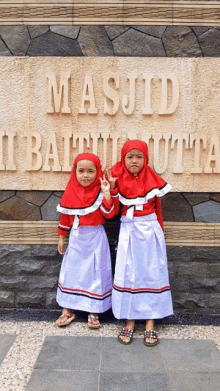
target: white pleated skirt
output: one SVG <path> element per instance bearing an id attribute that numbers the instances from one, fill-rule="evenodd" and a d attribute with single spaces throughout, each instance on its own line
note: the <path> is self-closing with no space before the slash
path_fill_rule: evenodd
<path id="1" fill-rule="evenodd" d="M 64 255 L 61 267 L 59 278 L 57 294 L 57 301 L 60 306 L 64 308 L 86 311 L 92 313 L 101 313 L 111 308 L 112 282 L 111 262 L 109 246 L 105 231 L 102 225 L 97 226 L 81 226 L 76 229 L 71 229 L 69 241 L 69 245 Z"/>
<path id="2" fill-rule="evenodd" d="M 146 216 L 134 217 L 132 220 L 125 216 L 121 217 L 121 224 L 117 254 L 116 263 L 115 275 L 112 296 L 112 307 L 114 315 L 117 319 L 156 319 L 165 317 L 173 314 L 172 301 L 169 283 L 165 240 L 163 231 L 158 222 L 155 213 Z"/>

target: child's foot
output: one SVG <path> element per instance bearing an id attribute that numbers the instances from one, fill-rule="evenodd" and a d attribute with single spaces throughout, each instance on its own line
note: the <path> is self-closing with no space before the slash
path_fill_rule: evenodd
<path id="1" fill-rule="evenodd" d="M 147 346 L 154 346 L 158 344 L 158 339 L 159 339 L 157 334 L 155 330 L 154 329 L 154 320 L 147 320 L 146 323 L 146 327 L 144 335 L 144 344 Z"/>
<path id="2" fill-rule="evenodd" d="M 63 309 L 61 316 L 58 318 L 55 324 L 56 324 L 56 326 L 60 327 L 69 325 L 75 318 L 75 314 L 70 311 L 66 309 Z"/>
<path id="3" fill-rule="evenodd" d="M 97 329 L 100 328 L 100 324 L 98 315 L 93 314 L 89 314 L 88 317 L 88 327 L 93 329 Z"/>
<path id="4" fill-rule="evenodd" d="M 133 320 L 128 320 L 126 323 L 125 327 L 122 329 L 118 335 L 119 342 L 121 342 L 123 344 L 127 344 L 131 343 L 135 326 L 135 321 Z"/>

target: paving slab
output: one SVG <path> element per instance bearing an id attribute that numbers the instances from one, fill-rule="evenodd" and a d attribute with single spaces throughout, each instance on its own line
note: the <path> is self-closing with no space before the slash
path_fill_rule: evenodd
<path id="1" fill-rule="evenodd" d="M 4 359 L 10 348 L 14 342 L 16 338 L 16 335 L 8 334 L 0 334 L 0 365 Z"/>
<path id="2" fill-rule="evenodd" d="M 219 391 L 220 373 L 220 352 L 212 341 L 206 340 L 199 340 L 161 339 L 159 344 L 153 348 L 145 347 L 142 338 L 134 338 L 131 344 L 126 346 L 118 343 L 117 338 L 108 337 L 48 336 L 45 340 L 34 367 L 27 389 L 29 391 L 55 391 L 68 390 L 80 391 L 88 389 L 92 391 L 131 391 L 135 390 L 142 391 Z"/>

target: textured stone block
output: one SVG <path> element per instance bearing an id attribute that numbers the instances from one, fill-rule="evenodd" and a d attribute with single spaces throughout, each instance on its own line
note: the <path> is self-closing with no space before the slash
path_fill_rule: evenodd
<path id="1" fill-rule="evenodd" d="M 40 276 L 29 275 L 28 278 L 28 284 L 30 291 L 36 290 L 41 289 L 39 290 L 44 290 L 44 289 L 48 291 L 48 290 L 51 291 L 51 290 L 56 288 L 57 284 L 57 279 L 56 277 Z"/>
<path id="2" fill-rule="evenodd" d="M 170 193 L 161 198 L 162 205 L 163 217 L 165 221 L 181 221 L 185 222 L 190 221 L 194 221 L 194 219 L 191 207 L 182 194 L 178 193 Z"/>
<path id="3" fill-rule="evenodd" d="M 129 27 L 125 26 L 121 26 L 112 25 L 108 26 L 104 26 L 110 39 L 111 40 L 112 40 L 119 36 L 129 29 Z"/>
<path id="4" fill-rule="evenodd" d="M 114 52 L 116 56 L 120 56 L 143 57 L 162 57 L 166 56 L 166 54 L 162 43 L 160 39 L 154 37 L 149 35 L 146 35 L 138 31 L 133 29 L 129 29 L 129 30 L 117 38 L 113 42 Z"/>
<path id="5" fill-rule="evenodd" d="M 46 295 L 46 308 L 58 308 L 58 305 L 56 301 L 56 291 L 54 292 L 47 292 Z"/>
<path id="6" fill-rule="evenodd" d="M 191 247 L 191 259 L 192 261 L 203 262 L 215 262 L 219 263 L 220 259 L 220 248 L 218 247 Z"/>
<path id="7" fill-rule="evenodd" d="M 54 194 L 55 195 L 60 198 L 62 197 L 63 193 L 63 191 L 58 191 L 54 192 Z"/>
<path id="8" fill-rule="evenodd" d="M 8 261 L 12 262 L 16 261 L 18 258 L 23 257 L 30 257 L 31 253 L 31 246 L 25 245 L 0 245 L 0 259 L 5 260 L 10 260 Z"/>
<path id="9" fill-rule="evenodd" d="M 210 195 L 210 199 L 215 201 L 220 202 L 220 193 L 211 193 Z"/>
<path id="10" fill-rule="evenodd" d="M 1 288 L 0 293 L 0 307 L 14 307 L 15 303 L 15 301 L 14 292 L 10 290 L 2 290 Z"/>
<path id="11" fill-rule="evenodd" d="M 187 278 L 191 279 L 196 278 L 205 278 L 207 274 L 207 264 L 203 263 L 202 264 L 198 262 L 190 262 L 192 263 L 182 265 L 182 264 L 179 265 L 178 272 L 178 277 L 181 278 Z"/>
<path id="12" fill-rule="evenodd" d="M 209 295 L 209 307 L 215 309 L 218 314 L 220 311 L 220 305 L 219 307 L 220 299 L 220 293 L 214 293 Z"/>
<path id="13" fill-rule="evenodd" d="M 15 191 L 6 191 L 2 190 L 1 192 L 0 190 L 0 202 L 2 202 L 7 199 L 13 197 L 15 195 Z"/>
<path id="14" fill-rule="evenodd" d="M 55 258 L 57 254 L 57 245 L 32 245 L 31 248 L 31 254 L 32 256 L 36 256 L 36 259 L 49 260 L 47 259 Z"/>
<path id="15" fill-rule="evenodd" d="M 61 261 L 57 261 L 55 260 L 53 261 L 47 261 L 42 268 L 41 273 L 43 274 L 41 275 L 55 276 L 55 278 L 58 278 L 59 273 L 61 264 Z"/>
<path id="16" fill-rule="evenodd" d="M 15 276 L 0 276 L 0 283 L 1 287 L 15 290 L 15 289 L 19 290 L 23 290 L 27 289 L 27 277 L 18 275 L 19 276 L 13 275 Z"/>
<path id="17" fill-rule="evenodd" d="M 50 221 L 59 220 L 60 216 L 60 213 L 57 212 L 56 209 L 60 201 L 60 198 L 55 196 L 56 195 L 52 195 L 44 204 L 41 208 L 42 215 L 42 219 L 46 221 Z"/>
<path id="18" fill-rule="evenodd" d="M 214 278 L 206 278 L 200 279 L 194 278 L 196 279 L 190 280 L 190 292 L 195 293 L 206 293 L 218 291 L 220 290 L 220 279 Z"/>
<path id="19" fill-rule="evenodd" d="M 36 205 L 38 206 L 42 206 L 47 199 L 49 198 L 52 193 L 51 191 L 35 191 L 31 190 L 33 191 L 17 191 L 16 195 L 26 201 Z"/>
<path id="20" fill-rule="evenodd" d="M 56 25 L 52 25 L 51 27 L 50 25 L 50 30 L 53 32 L 63 36 L 68 37 L 72 39 L 76 39 L 79 33 L 80 27 L 76 26 L 66 26 Z"/>
<path id="21" fill-rule="evenodd" d="M 46 261 L 38 261 L 32 258 L 25 259 L 21 259 L 21 258 L 17 260 L 15 264 L 16 266 L 16 271 L 17 273 L 25 275 L 26 274 L 37 274 L 41 273 L 42 269 L 47 263 Z"/>
<path id="22" fill-rule="evenodd" d="M 183 196 L 186 198 L 190 205 L 196 205 L 202 202 L 208 201 L 210 197 L 210 193 L 183 193 Z"/>
<path id="23" fill-rule="evenodd" d="M 202 53 L 199 44 L 195 35 L 189 27 L 183 26 L 168 26 L 165 31 L 162 38 L 165 49 L 168 57 L 201 57 Z"/>
<path id="24" fill-rule="evenodd" d="M 12 56 L 12 54 L 6 46 L 4 42 L 3 42 L 1 38 L 0 39 L 0 56 Z"/>
<path id="25" fill-rule="evenodd" d="M 28 28 L 30 35 L 32 39 L 37 37 L 47 32 L 48 30 L 49 32 L 49 27 L 47 26 L 42 26 L 38 25 L 34 26 L 35 25 L 31 25 L 29 26 L 28 27 Z"/>
<path id="26" fill-rule="evenodd" d="M 220 276 L 220 264 L 219 262 L 215 264 L 212 264 L 208 263 L 207 268 L 207 277 L 210 278 L 218 278 L 219 280 Z"/>
<path id="27" fill-rule="evenodd" d="M 212 28 L 211 28 L 198 37 L 199 42 L 202 50 L 203 55 L 206 57 L 219 57 L 220 55 L 220 32 L 218 29 Z"/>
<path id="28" fill-rule="evenodd" d="M 29 48 L 27 52 L 28 56 L 61 56 L 59 57 L 66 56 L 82 56 L 82 52 L 76 40 L 71 39 L 48 31 L 48 32 L 32 40 Z"/>
<path id="29" fill-rule="evenodd" d="M 41 217 L 40 212 L 38 207 L 34 205 L 32 205 L 22 200 L 15 196 L 5 201 L 0 204 L 0 219 L 3 220 L 25 220 L 32 221 L 41 220 Z"/>
<path id="30" fill-rule="evenodd" d="M 15 263 L 10 261 L 10 257 L 9 259 L 5 259 L 4 257 L 0 259 L 0 265 L 1 275 L 4 276 L 12 276 L 16 274 L 16 265 Z"/>
<path id="31" fill-rule="evenodd" d="M 25 56 L 30 43 L 31 42 L 28 30 L 26 26 L 21 25 L 19 26 L 0 26 L 0 34 L 9 49 L 14 56 Z"/>
<path id="32" fill-rule="evenodd" d="M 210 28 L 208 27 L 192 27 L 192 29 L 197 36 L 199 36 L 205 32 Z"/>
<path id="33" fill-rule="evenodd" d="M 153 36 L 159 38 L 161 38 L 166 29 L 166 26 L 131 26 L 135 29 L 142 32 Z"/>
<path id="34" fill-rule="evenodd" d="M 219 223 L 220 221 L 220 203 L 213 201 L 208 201 L 197 205 L 193 206 L 193 210 L 196 222 L 210 222 Z"/>
<path id="35" fill-rule="evenodd" d="M 187 262 L 187 264 L 190 260 L 191 248 L 189 247 L 183 247 L 171 246 L 167 246 L 167 254 L 169 266 L 171 264 L 171 260 L 174 264 L 176 263 L 183 262 Z"/>
<path id="36" fill-rule="evenodd" d="M 31 307 L 34 305 L 35 309 L 37 307 L 45 308 L 45 296 L 44 292 L 39 290 L 40 291 L 34 292 L 18 292 L 15 297 L 15 303 L 16 307 Z"/>
<path id="37" fill-rule="evenodd" d="M 170 277 L 170 281 L 171 291 L 172 293 L 176 291 L 177 292 L 189 292 L 189 279 L 182 278 L 178 278 L 172 279 Z"/>
<path id="38" fill-rule="evenodd" d="M 112 45 L 111 41 L 110 41 L 105 29 L 103 26 L 85 26 L 81 27 L 78 39 L 78 42 L 84 56 L 113 56 L 114 54 Z"/>

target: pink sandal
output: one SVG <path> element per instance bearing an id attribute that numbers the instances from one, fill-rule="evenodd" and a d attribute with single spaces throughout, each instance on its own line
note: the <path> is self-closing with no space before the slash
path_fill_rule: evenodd
<path id="1" fill-rule="evenodd" d="M 61 327 L 69 325 L 75 318 L 75 314 L 74 314 L 70 312 L 66 313 L 61 314 L 61 315 L 57 320 L 55 324 L 56 326 Z M 59 325 L 60 320 L 61 322 Z"/>
<path id="2" fill-rule="evenodd" d="M 88 317 L 88 327 L 93 329 L 97 329 L 101 327 L 100 326 L 99 317 L 97 315 L 89 314 Z M 98 320 L 98 323 L 93 323 L 96 322 L 97 322 Z"/>

